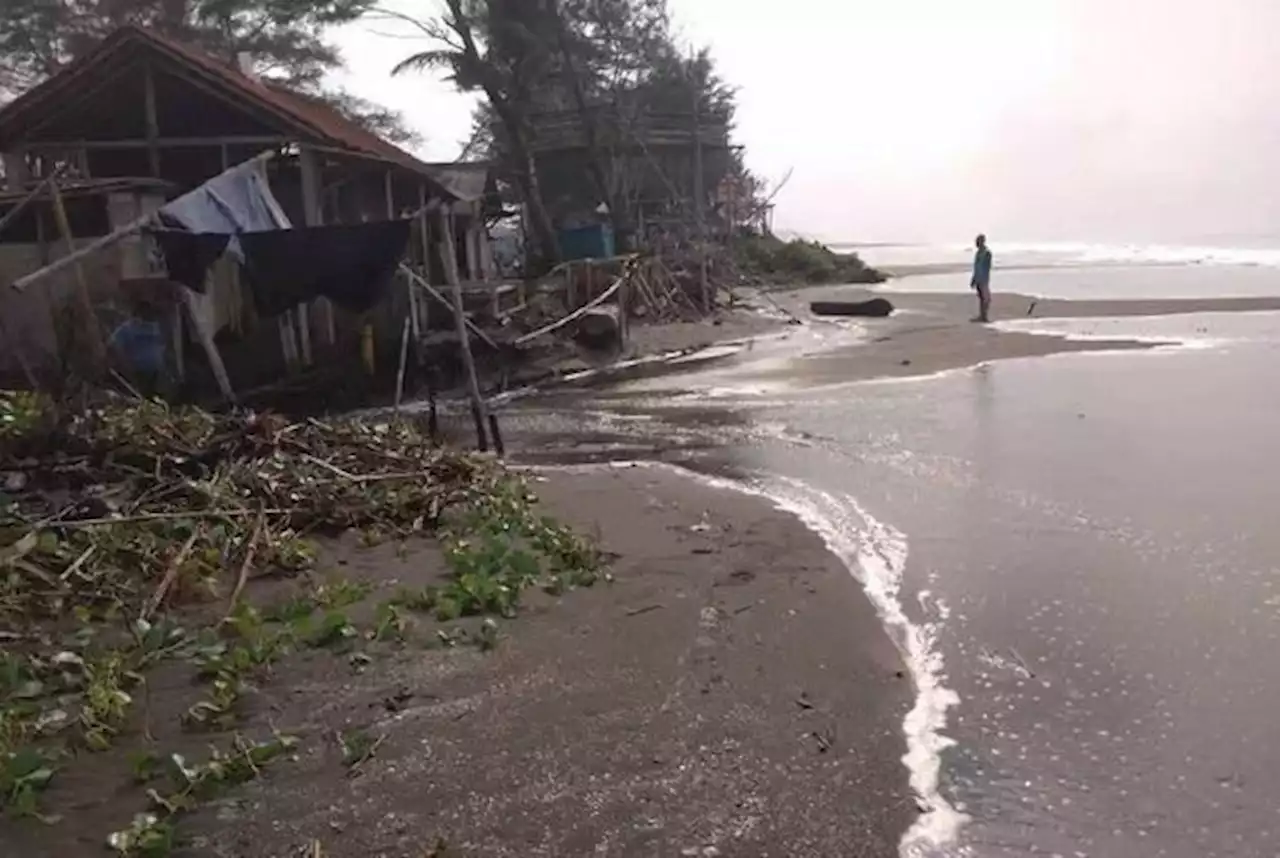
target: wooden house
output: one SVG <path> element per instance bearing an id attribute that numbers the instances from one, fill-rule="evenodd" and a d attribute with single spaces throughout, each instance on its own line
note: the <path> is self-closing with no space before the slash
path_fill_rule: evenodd
<path id="1" fill-rule="evenodd" d="M 448 218 L 463 279 L 487 280 L 485 228 L 486 177 L 476 194 L 475 167 L 428 164 L 352 122 L 325 104 L 266 83 L 231 63 L 138 27 L 117 30 L 89 53 L 0 109 L 0 142 L 6 189 L 0 197 L 0 218 L 13 215 L 0 230 L 0 319 L 9 320 L 0 331 L 11 347 L 0 346 L 0 374 L 13 374 L 21 352 L 30 361 L 48 358 L 49 336 L 19 338 L 33 313 L 52 318 L 74 279 L 91 280 L 96 312 L 110 314 L 111 295 L 121 281 L 156 274 L 156 258 L 141 235 L 110 246 L 78 266 L 20 292 L 8 285 L 75 248 L 100 238 L 242 162 L 269 151 L 268 184 L 294 225 L 345 224 L 416 215 L 407 266 L 426 284 L 444 282 L 440 237 Z M 240 290 L 238 268 L 224 258 L 213 276 L 213 322 L 219 343 L 227 343 L 239 384 L 254 384 L 279 373 L 285 359 L 277 327 L 258 318 Z M 300 339 L 309 340 L 304 359 L 314 361 L 328 349 L 348 349 L 360 328 L 374 322 L 382 341 L 398 341 L 403 320 L 411 308 L 415 330 L 429 326 L 438 302 L 413 298 L 407 281 L 384 306 L 360 319 L 349 319 L 322 298 L 299 310 Z M 52 194 L 31 196 L 54 175 L 68 214 L 70 237 L 61 227 Z M 178 345 L 193 343 L 178 322 Z"/>

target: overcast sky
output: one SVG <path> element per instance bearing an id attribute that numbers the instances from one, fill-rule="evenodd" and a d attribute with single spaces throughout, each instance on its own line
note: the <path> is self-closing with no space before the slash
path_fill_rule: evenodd
<path id="1" fill-rule="evenodd" d="M 738 141 L 746 146 L 750 167 L 775 180 L 794 167 L 793 178 L 778 197 L 777 225 L 827 240 L 967 240 L 978 229 L 1009 240 L 1147 241 L 1238 244 L 1280 240 L 1280 52 L 1271 46 L 1280 30 L 1279 0 L 788 0 L 669 0 L 683 38 L 710 45 L 724 77 L 739 88 Z M 362 23 L 344 30 L 339 38 L 352 72 L 345 82 L 359 93 L 402 110 L 425 139 L 421 154 L 438 161 L 454 158 L 469 130 L 470 102 L 430 76 L 387 77 L 395 60 L 422 47 L 402 25 Z M 387 5 L 408 11 L 437 8 L 437 0 L 395 0 Z"/>

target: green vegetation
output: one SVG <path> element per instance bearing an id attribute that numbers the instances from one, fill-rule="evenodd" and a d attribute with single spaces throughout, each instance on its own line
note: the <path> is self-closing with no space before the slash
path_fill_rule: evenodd
<path id="1" fill-rule="evenodd" d="M 297 741 L 286 736 L 255 744 L 235 734 L 229 747 L 193 768 L 152 741 L 149 676 L 160 666 L 188 668 L 193 686 L 173 710 L 187 733 L 227 733 L 255 728 L 255 693 L 266 684 L 288 681 L 280 663 L 303 650 L 339 657 L 357 671 L 408 645 L 496 647 L 501 639 L 499 623 L 516 616 L 525 594 L 533 588 L 556 594 L 600 581 L 603 560 L 595 544 L 540 513 L 527 484 L 487 457 L 433 447 L 412 425 L 343 421 L 291 424 L 273 415 L 216 415 L 157 403 L 117 402 L 73 415 L 61 415 L 45 399 L 0 393 L 0 461 L 22 463 L 19 479 L 0 507 L 0 813 L 56 823 L 44 806 L 48 786 L 81 760 L 116 749 L 128 752 L 132 782 L 146 791 L 148 810 L 109 840 L 121 856 L 164 856 L 176 845 L 178 820 L 220 789 L 257 777 L 262 767 L 292 751 Z M 317 571 L 325 537 L 375 531 L 384 539 L 430 538 L 439 547 L 446 572 L 434 583 L 388 595 L 366 580 Z M 369 764 L 384 739 L 353 733 L 339 738 L 349 771 Z M 289 588 L 268 605 L 255 604 L 256 579 L 267 575 Z M 171 786 L 165 793 L 152 786 L 166 776 Z"/>
<path id="2" fill-rule="evenodd" d="M 738 238 L 733 249 L 738 266 L 742 273 L 769 281 L 785 284 L 803 283 L 818 284 L 873 284 L 883 282 L 887 279 L 883 273 L 867 265 L 854 253 L 843 254 L 835 252 L 821 243 L 799 239 L 785 241 L 773 236 L 750 235 Z"/>

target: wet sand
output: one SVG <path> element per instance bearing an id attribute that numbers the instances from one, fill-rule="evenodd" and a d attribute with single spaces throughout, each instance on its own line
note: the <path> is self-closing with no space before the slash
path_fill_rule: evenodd
<path id="1" fill-rule="evenodd" d="M 762 500 L 652 467 L 550 472 L 534 486 L 550 513 L 601 538 L 615 582 L 564 594 L 532 596 L 517 618 L 500 624 L 500 642 L 492 652 L 411 645 L 381 656 L 358 674 L 340 659 L 300 656 L 278 666 L 237 728 L 255 737 L 275 727 L 300 738 L 299 759 L 272 765 L 260 778 L 201 808 L 181 823 L 185 855 L 253 858 L 315 853 L 333 857 L 665 855 L 895 856 L 898 840 L 917 813 L 901 758 L 907 749 L 900 725 L 915 695 L 897 651 L 849 570 L 797 519 Z M 123 787 L 129 777 L 119 753 L 103 759 L 94 777 L 58 782 L 51 802 L 76 808 L 77 826 L 0 821 L 0 852 L 17 855 L 86 854 L 101 850 L 105 832 L 125 825 L 146 801 Z M 375 599 L 444 574 L 438 547 L 419 543 L 326 555 L 347 578 L 372 583 Z M 355 729 L 380 738 L 376 753 L 356 770 L 346 771 L 334 735 Z M 180 683 L 151 690 L 155 712 L 189 691 Z M 161 738 L 199 758 L 203 736 Z"/>
<path id="2" fill-rule="evenodd" d="M 1162 345 L 1149 340 L 1115 339 L 1072 339 L 1057 335 L 1004 330 L 970 321 L 977 308 L 972 295 L 943 293 L 878 292 L 856 287 L 814 287 L 774 297 L 786 307 L 805 316 L 813 326 L 855 324 L 862 334 L 856 341 L 799 359 L 787 360 L 755 376 L 761 379 L 796 379 L 803 384 L 824 384 L 880 378 L 919 376 L 1005 359 L 1033 357 L 1069 352 L 1139 350 Z M 1280 311 L 1280 298 L 1257 298 L 1081 301 L 1047 299 L 1008 293 L 993 296 L 992 322 L 1033 319 L 1155 316 L 1179 314 Z M 861 300 L 878 295 L 886 296 L 895 304 L 895 314 L 887 319 L 823 320 L 806 313 L 809 302 L 816 300 Z"/>

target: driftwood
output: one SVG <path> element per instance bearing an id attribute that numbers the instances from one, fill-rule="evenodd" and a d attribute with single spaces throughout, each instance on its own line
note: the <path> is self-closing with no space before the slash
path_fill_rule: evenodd
<path id="1" fill-rule="evenodd" d="M 859 301 L 815 301 L 810 303 L 810 310 L 814 315 L 825 316 L 856 317 L 864 317 L 881 318 L 889 316 L 894 310 L 893 304 L 886 299 L 880 297 Z"/>

